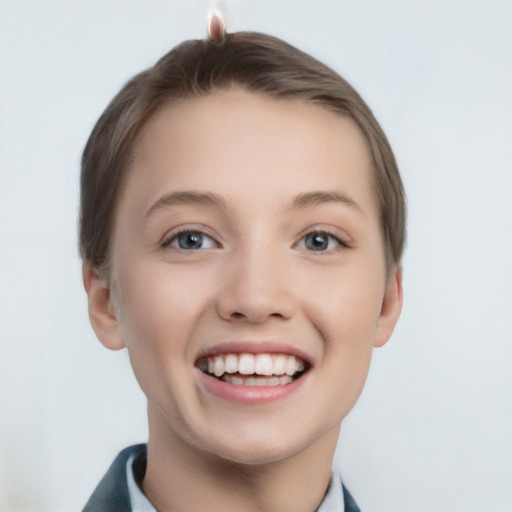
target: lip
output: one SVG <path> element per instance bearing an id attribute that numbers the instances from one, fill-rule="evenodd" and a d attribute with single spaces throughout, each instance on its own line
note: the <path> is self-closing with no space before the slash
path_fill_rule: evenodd
<path id="1" fill-rule="evenodd" d="M 241 404 L 261 404 L 285 399 L 296 392 L 303 384 L 307 380 L 309 371 L 305 372 L 302 376 L 285 385 L 265 386 L 258 386 L 236 385 L 225 382 L 203 372 L 196 366 L 197 376 L 200 386 L 208 393 L 218 398 L 228 401 Z M 225 341 L 199 351 L 196 358 L 196 363 L 203 358 L 225 354 L 240 354 L 244 353 L 259 354 L 263 353 L 292 355 L 303 360 L 310 369 L 314 364 L 312 358 L 307 354 L 293 345 L 285 343 L 267 340 L 239 340 L 235 341 Z"/>
<path id="2" fill-rule="evenodd" d="M 302 385 L 307 378 L 307 373 L 297 379 L 286 385 L 266 386 L 257 386 L 235 385 L 224 382 L 206 374 L 196 368 L 197 375 L 200 385 L 209 393 L 221 399 L 236 403 L 250 405 L 267 403 L 284 399 L 295 393 Z"/>

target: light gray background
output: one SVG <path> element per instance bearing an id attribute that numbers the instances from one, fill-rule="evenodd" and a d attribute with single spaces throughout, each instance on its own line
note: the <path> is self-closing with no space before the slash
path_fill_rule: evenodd
<path id="1" fill-rule="evenodd" d="M 276 34 L 328 63 L 352 82 L 371 106 L 394 146 L 409 196 L 409 243 L 405 258 L 405 308 L 395 335 L 387 346 L 376 351 L 370 378 L 361 400 L 344 424 L 337 463 L 364 512 L 512 512 L 512 1 L 439 0 L 261 1 L 240 0 L 223 2 L 229 30 L 251 29 Z M 182 39 L 204 36 L 209 2 L 158 0 L 0 0 L 0 511 L 79 511 L 118 450 L 146 438 L 144 399 L 131 374 L 126 353 L 110 353 L 97 342 L 88 324 L 76 248 L 77 187 L 80 152 L 96 119 L 116 91 L 131 75 L 146 67 Z"/>

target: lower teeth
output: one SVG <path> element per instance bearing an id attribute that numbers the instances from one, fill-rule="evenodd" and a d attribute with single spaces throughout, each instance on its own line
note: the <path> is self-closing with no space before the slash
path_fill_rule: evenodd
<path id="1" fill-rule="evenodd" d="M 272 377 L 243 377 L 227 374 L 225 374 L 219 379 L 225 382 L 235 385 L 256 386 L 272 386 L 285 385 L 290 383 L 294 380 L 292 377 L 287 375 L 279 377 L 276 376 Z"/>

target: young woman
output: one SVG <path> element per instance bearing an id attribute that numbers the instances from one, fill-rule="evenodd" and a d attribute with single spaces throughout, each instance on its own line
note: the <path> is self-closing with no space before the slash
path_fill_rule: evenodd
<path id="1" fill-rule="evenodd" d="M 402 183 L 387 139 L 363 100 L 346 81 L 318 61 L 274 37 L 253 33 L 219 34 L 208 40 L 187 41 L 169 52 L 155 66 L 133 78 L 112 101 L 93 130 L 83 155 L 80 235 L 84 277 L 92 326 L 101 342 L 112 351 L 127 347 L 134 373 L 148 401 L 149 443 L 125 449 L 118 457 L 83 511 L 304 511 L 360 510 L 331 468 L 341 423 L 362 392 L 373 349 L 387 342 L 398 319 L 402 305 L 401 258 L 405 234 L 405 204 Z"/>

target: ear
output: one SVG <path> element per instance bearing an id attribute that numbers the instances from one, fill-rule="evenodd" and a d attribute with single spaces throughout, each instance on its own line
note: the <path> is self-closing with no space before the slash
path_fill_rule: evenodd
<path id="1" fill-rule="evenodd" d="M 112 301 L 111 292 L 110 288 L 106 280 L 98 275 L 98 273 L 89 265 L 85 263 L 82 270 L 84 287 L 88 297 L 88 308 L 90 323 L 96 335 L 103 345 L 111 350 L 119 350 L 125 347 L 124 341 Z"/>
<path id="2" fill-rule="evenodd" d="M 403 301 L 402 268 L 394 267 L 390 272 L 388 277 L 380 315 L 378 321 L 374 341 L 374 347 L 382 347 L 389 339 L 395 327 L 401 312 Z"/>

